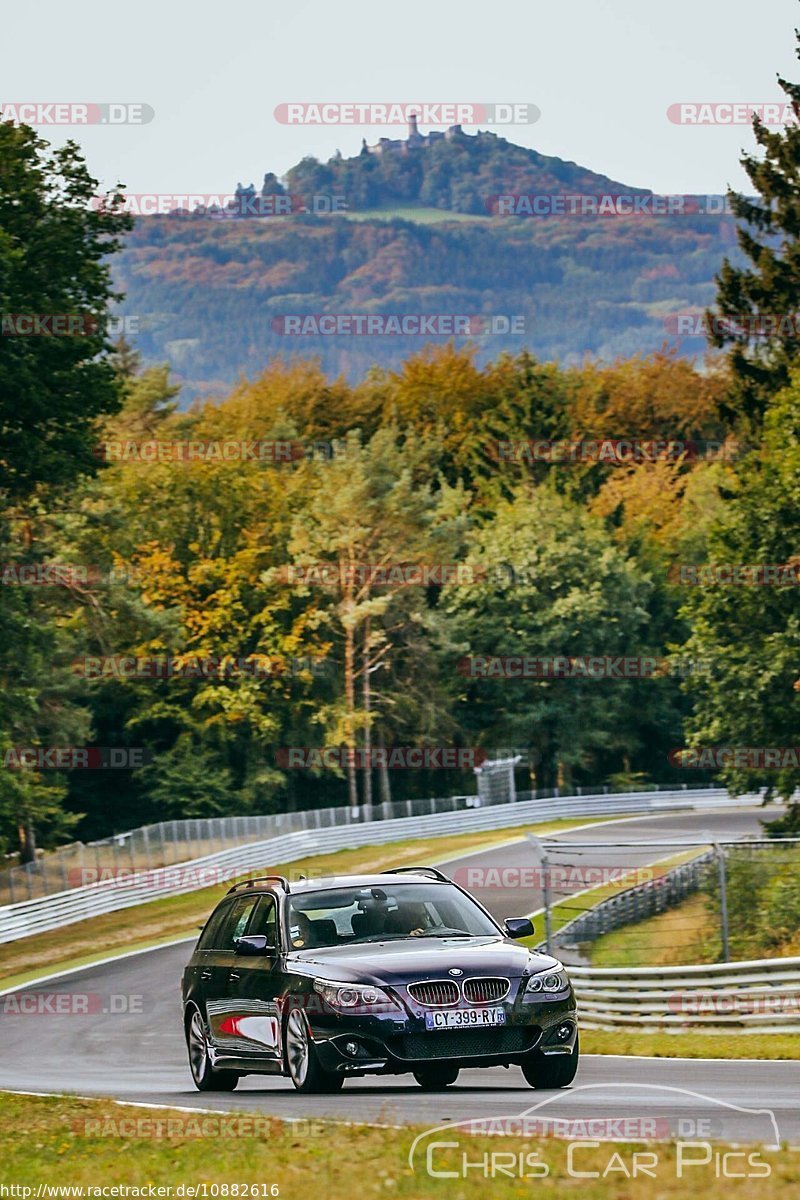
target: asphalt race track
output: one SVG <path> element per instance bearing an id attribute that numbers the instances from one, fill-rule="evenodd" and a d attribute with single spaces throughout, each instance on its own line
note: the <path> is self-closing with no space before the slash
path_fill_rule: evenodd
<path id="1" fill-rule="evenodd" d="M 774 1142 L 776 1124 L 781 1141 L 800 1144 L 800 1066 L 795 1062 L 668 1060 L 583 1056 L 575 1086 L 554 1093 L 529 1089 L 517 1068 L 462 1071 L 457 1084 L 443 1093 L 425 1093 L 407 1076 L 348 1080 L 338 1096 L 302 1097 L 286 1079 L 246 1076 L 233 1094 L 199 1094 L 191 1083 L 181 1025 L 179 986 L 190 943 L 184 942 L 77 971 L 24 992 L 91 994 L 90 1013 L 3 1013 L 0 1089 L 101 1095 L 138 1103 L 264 1113 L 287 1119 L 332 1116 L 345 1121 L 427 1125 L 520 1115 L 538 1105 L 537 1118 L 653 1118 L 657 1136 L 693 1136 L 730 1141 Z M 592 866 L 641 865 L 671 853 L 669 847 L 620 848 L 619 841 L 678 838 L 731 839 L 759 833 L 763 809 L 733 809 L 645 818 L 637 817 L 564 835 L 561 842 L 595 840 L 608 844 L 600 849 L 553 855 L 553 861 Z M 463 868 L 498 868 L 516 879 L 516 868 L 536 866 L 536 853 L 531 843 L 521 841 L 441 864 L 443 870 L 464 882 Z M 542 905 L 536 886 L 497 887 L 497 872 L 473 892 L 499 917 L 531 913 Z"/>

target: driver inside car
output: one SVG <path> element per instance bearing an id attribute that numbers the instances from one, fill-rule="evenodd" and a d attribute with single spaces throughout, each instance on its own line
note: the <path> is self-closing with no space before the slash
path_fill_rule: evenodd
<path id="1" fill-rule="evenodd" d="M 401 905 L 391 919 L 391 932 L 407 936 L 422 936 L 430 928 L 431 922 L 425 903 L 417 902 Z"/>

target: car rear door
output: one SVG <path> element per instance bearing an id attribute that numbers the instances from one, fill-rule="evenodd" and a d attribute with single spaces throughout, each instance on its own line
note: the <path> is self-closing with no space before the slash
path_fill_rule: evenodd
<path id="1" fill-rule="evenodd" d="M 231 1037 L 223 1027 L 228 1010 L 231 987 L 230 974 L 243 960 L 236 955 L 234 948 L 235 940 L 245 933 L 259 898 L 258 892 L 233 897 L 222 920 L 215 925 L 205 957 L 204 969 L 205 1004 L 207 1020 L 213 1043 L 221 1051 L 226 1049 Z"/>
<path id="2" fill-rule="evenodd" d="M 214 911 L 204 926 L 186 973 L 186 995 L 197 1003 L 204 1012 L 207 1000 L 214 995 L 220 984 L 220 980 L 213 981 L 215 958 L 220 941 L 221 931 L 230 911 L 230 900 L 225 900 Z"/>
<path id="3" fill-rule="evenodd" d="M 275 896 L 268 893 L 260 896 L 247 928 L 247 936 L 264 935 L 271 952 L 263 955 L 235 955 L 235 962 L 229 973 L 229 990 L 225 1014 L 220 1026 L 220 1034 L 225 1037 L 225 1052 L 244 1056 L 255 1055 L 259 1057 L 279 1060 L 281 1055 L 280 1023 L 281 1015 L 277 1002 L 282 990 L 282 975 L 279 968 L 280 954 L 278 911 Z"/>

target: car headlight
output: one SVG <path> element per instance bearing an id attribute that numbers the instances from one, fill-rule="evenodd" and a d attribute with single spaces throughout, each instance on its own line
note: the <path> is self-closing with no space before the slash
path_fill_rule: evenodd
<path id="1" fill-rule="evenodd" d="M 395 1011 L 400 1007 L 385 989 L 371 985 L 344 984 L 336 982 L 316 979 L 313 985 L 316 992 L 324 999 L 327 1004 L 339 1011 L 351 1013 L 371 1013 L 385 1011 Z"/>
<path id="2" fill-rule="evenodd" d="M 558 968 L 541 971 L 530 977 L 527 984 L 526 993 L 557 993 L 567 989 L 569 982 L 565 969 L 560 964 Z"/>

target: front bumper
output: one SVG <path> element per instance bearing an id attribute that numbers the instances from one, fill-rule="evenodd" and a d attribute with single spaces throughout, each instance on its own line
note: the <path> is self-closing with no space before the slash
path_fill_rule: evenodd
<path id="1" fill-rule="evenodd" d="M 577 1036 L 577 1017 L 574 994 L 571 987 L 563 994 L 545 999 L 529 997 L 499 1005 L 506 1013 L 505 1025 L 475 1029 L 455 1029 L 428 1031 L 425 1026 L 425 1010 L 415 1004 L 416 1012 L 354 1016 L 335 1013 L 318 1013 L 310 1022 L 311 1032 L 321 1064 L 326 1070 L 351 1074 L 411 1072 L 425 1066 L 444 1062 L 461 1067 L 519 1064 L 530 1054 L 561 1055 L 573 1052 Z"/>

